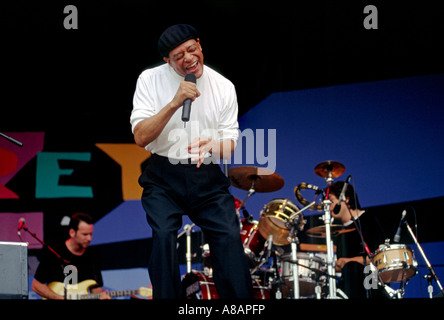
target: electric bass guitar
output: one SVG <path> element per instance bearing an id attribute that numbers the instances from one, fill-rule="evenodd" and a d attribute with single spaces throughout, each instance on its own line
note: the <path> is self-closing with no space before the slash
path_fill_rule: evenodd
<path id="1" fill-rule="evenodd" d="M 98 284 L 93 280 L 84 280 L 76 285 L 68 284 L 66 298 L 69 300 L 84 300 L 99 299 L 101 294 L 99 293 L 89 293 L 89 288 L 90 288 Z M 139 295 L 145 297 L 152 297 L 152 289 L 144 287 L 140 287 L 140 288 L 136 290 L 132 290 L 112 291 L 107 293 L 111 298 L 118 297 L 128 296 L 133 295 Z M 65 292 L 64 283 L 60 282 L 52 282 L 47 285 L 54 293 L 64 296 Z"/>

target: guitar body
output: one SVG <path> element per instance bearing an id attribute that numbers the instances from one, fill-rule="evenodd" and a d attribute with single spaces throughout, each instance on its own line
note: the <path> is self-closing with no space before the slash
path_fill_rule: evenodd
<path id="1" fill-rule="evenodd" d="M 89 288 L 93 287 L 93 286 L 97 285 L 96 281 L 92 280 L 84 280 L 76 285 L 68 284 L 67 287 L 67 300 L 77 300 L 84 299 L 84 297 L 89 295 Z M 62 296 L 66 295 L 65 294 L 64 289 L 64 283 L 60 282 L 52 282 L 47 285 L 53 292 Z"/>
<path id="2" fill-rule="evenodd" d="M 67 284 L 67 300 L 77 300 L 96 299 L 100 299 L 100 293 L 89 293 L 90 288 L 97 285 L 96 281 L 92 280 L 85 280 L 75 285 Z M 120 297 L 134 295 L 138 295 L 146 297 L 152 297 L 152 288 L 140 287 L 139 289 L 135 290 L 112 291 L 108 293 L 110 297 Z M 64 283 L 60 282 L 52 282 L 48 284 L 49 289 L 55 293 L 64 296 L 65 294 Z"/>

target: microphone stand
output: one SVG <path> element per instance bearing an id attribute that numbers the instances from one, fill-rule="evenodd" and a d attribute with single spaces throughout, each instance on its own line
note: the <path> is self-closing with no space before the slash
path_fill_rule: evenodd
<path id="1" fill-rule="evenodd" d="M 26 226 L 22 226 L 22 229 L 29 233 L 29 234 L 39 242 L 50 251 L 60 260 L 66 265 L 70 265 L 70 261 L 63 259 L 52 247 L 47 244 L 42 240 L 34 233 L 29 230 Z M 67 286 L 65 282 L 64 287 L 64 299 L 67 300 Z"/>
<path id="2" fill-rule="evenodd" d="M 407 221 L 404 221 L 411 236 L 416 245 L 420 252 L 423 258 L 426 263 L 429 273 L 425 278 L 427 279 L 428 283 L 428 288 L 429 298 L 431 299 L 433 296 L 433 291 L 432 280 L 434 279 L 436 282 L 439 288 L 441 293 L 444 293 L 444 290 L 432 266 L 426 256 L 424 252 Z"/>
<path id="3" fill-rule="evenodd" d="M 279 272 L 280 266 L 278 263 L 275 250 L 273 250 L 272 253 L 273 264 L 274 280 L 274 285 L 275 283 L 277 289 L 275 295 L 275 299 L 279 299 L 278 300 L 282 299 L 282 284 L 280 276 L 280 270 Z"/>
<path id="4" fill-rule="evenodd" d="M 364 239 L 362 232 L 350 210 L 350 208 L 347 203 L 346 205 L 348 210 L 355 227 L 359 235 L 361 240 L 361 244 L 363 248 L 364 255 L 363 256 L 364 263 L 363 264 L 365 269 L 366 263 L 366 257 L 367 257 L 372 265 L 375 266 L 372 255 Z M 378 281 L 382 284 L 380 285 L 388 286 L 383 282 L 378 269 L 374 268 L 377 274 Z M 366 288 L 366 294 L 367 298 L 370 298 L 371 293 L 370 288 Z"/>
<path id="5" fill-rule="evenodd" d="M 0 136 L 17 145 L 21 147 L 23 146 L 23 143 L 14 139 L 13 138 L 6 135 L 0 132 Z"/>
<path id="6" fill-rule="evenodd" d="M 34 233 L 29 230 L 26 226 L 23 226 L 22 229 L 26 231 L 33 237 L 38 241 L 45 247 L 51 251 L 55 256 L 61 260 L 66 264 L 68 264 L 71 262 L 69 261 L 64 259 L 51 247 L 42 240 Z"/>

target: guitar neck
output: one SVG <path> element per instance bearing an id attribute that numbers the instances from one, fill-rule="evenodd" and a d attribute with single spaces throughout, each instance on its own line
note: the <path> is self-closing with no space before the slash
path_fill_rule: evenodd
<path id="1" fill-rule="evenodd" d="M 138 289 L 136 290 L 130 290 L 112 291 L 108 292 L 108 294 L 111 298 L 128 296 L 133 295 L 137 295 L 139 294 L 139 290 Z M 83 300 L 90 300 L 99 299 L 101 294 L 99 293 L 94 293 L 92 294 L 85 294 L 80 296 L 80 299 Z"/>

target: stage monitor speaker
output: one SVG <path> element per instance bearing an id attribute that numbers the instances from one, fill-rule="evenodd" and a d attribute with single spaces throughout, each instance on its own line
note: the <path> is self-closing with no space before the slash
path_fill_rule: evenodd
<path id="1" fill-rule="evenodd" d="M 27 243 L 19 242 L 0 242 L 0 299 L 28 299 L 28 247 Z"/>

